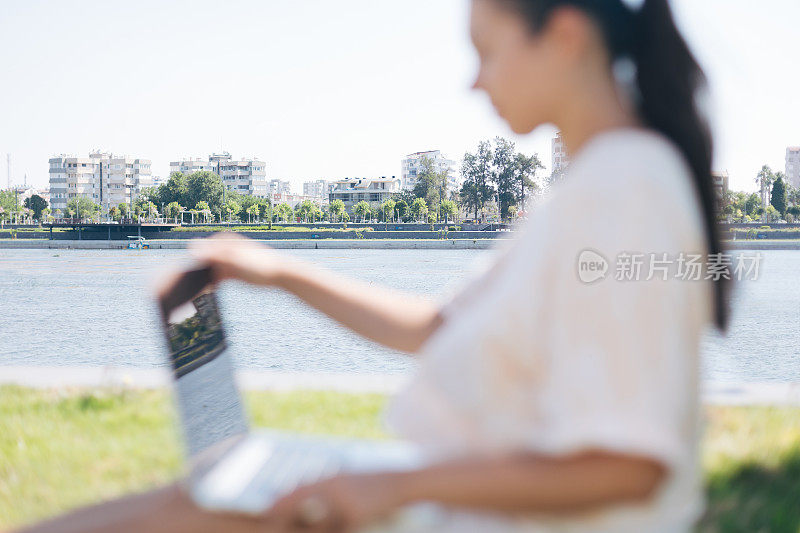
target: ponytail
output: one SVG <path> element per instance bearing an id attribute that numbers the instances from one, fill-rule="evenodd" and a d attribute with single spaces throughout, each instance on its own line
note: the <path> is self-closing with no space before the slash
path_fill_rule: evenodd
<path id="1" fill-rule="evenodd" d="M 706 90 L 706 78 L 676 26 L 667 0 L 645 0 L 638 12 L 634 14 L 631 54 L 637 68 L 637 77 L 639 116 L 650 127 L 666 136 L 678 146 L 689 163 L 701 204 L 710 262 L 724 252 L 720 237 L 711 172 L 713 145 L 709 127 L 699 111 L 696 98 L 700 92 Z M 731 282 L 729 271 L 727 279 L 722 277 L 714 282 L 715 322 L 720 331 L 726 331 L 729 320 L 728 300 Z"/>
<path id="2" fill-rule="evenodd" d="M 689 165 L 702 210 L 709 262 L 713 262 L 724 273 L 725 265 L 721 259 L 724 252 L 720 238 L 711 172 L 713 144 L 709 127 L 698 107 L 696 99 L 699 93 L 706 89 L 706 80 L 703 72 L 676 26 L 667 0 L 528 0 L 501 0 L 524 17 L 532 31 L 537 32 L 542 29 L 555 9 L 566 5 L 583 10 L 597 23 L 604 36 L 612 62 L 630 59 L 636 67 L 635 101 L 640 119 L 650 128 L 664 135 L 679 148 Z M 725 275 L 714 281 L 715 325 L 723 332 L 727 330 L 729 319 L 728 299 L 731 283 L 729 267 Z M 629 7 L 633 3 L 639 3 L 639 7 Z"/>

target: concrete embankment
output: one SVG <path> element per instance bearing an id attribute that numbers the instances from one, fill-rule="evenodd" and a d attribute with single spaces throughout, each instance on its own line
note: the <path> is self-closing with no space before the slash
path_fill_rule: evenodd
<path id="1" fill-rule="evenodd" d="M 735 241 L 725 241 L 724 243 L 730 250 L 800 250 L 800 240 L 739 240 Z"/>
<path id="2" fill-rule="evenodd" d="M 432 250 L 455 249 L 488 249 L 494 246 L 498 239 L 441 239 L 437 240 L 425 239 L 406 239 L 378 240 L 374 239 L 354 240 L 315 239 L 291 240 L 264 240 L 265 244 L 277 249 L 427 249 Z M 60 249 L 95 250 L 126 249 L 129 244 L 125 241 L 81 240 L 56 240 L 34 239 L 30 240 L 16 239 L 0 240 L 0 249 Z M 176 239 L 162 240 L 147 240 L 152 249 L 183 249 L 187 247 L 190 240 L 180 240 Z"/>
<path id="3" fill-rule="evenodd" d="M 166 369 L 126 367 L 91 367 L 69 366 L 63 367 L 41 366 L 0 366 L 0 385 L 14 385 L 41 389 L 86 388 L 106 387 L 155 389 L 169 387 L 170 375 Z M 271 390 L 280 391 L 303 390 L 328 390 L 353 393 L 371 393 L 392 394 L 404 386 L 412 374 L 311 373 L 245 370 L 237 372 L 237 381 L 244 390 Z M 740 383 L 706 382 L 702 386 L 703 403 L 707 405 L 773 405 L 800 406 L 800 383 Z"/>
<path id="4" fill-rule="evenodd" d="M 261 239 L 274 248 L 281 249 L 428 249 L 432 250 L 451 249 L 491 249 L 501 237 L 476 239 L 348 239 L 344 240 L 334 239 Z M 88 250 L 111 249 L 125 249 L 128 245 L 127 241 L 111 240 L 63 240 L 31 239 L 0 239 L 0 249 L 79 249 Z M 725 245 L 731 250 L 800 250 L 800 240 L 754 240 L 750 241 L 726 241 Z M 170 238 L 147 240 L 152 249 L 185 249 L 191 239 Z"/>

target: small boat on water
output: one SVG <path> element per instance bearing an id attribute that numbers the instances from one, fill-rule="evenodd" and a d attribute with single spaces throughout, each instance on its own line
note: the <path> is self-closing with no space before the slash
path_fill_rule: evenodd
<path id="1" fill-rule="evenodd" d="M 149 249 L 150 245 L 143 236 L 128 236 L 128 244 L 127 249 L 136 249 L 140 250 L 145 249 Z"/>

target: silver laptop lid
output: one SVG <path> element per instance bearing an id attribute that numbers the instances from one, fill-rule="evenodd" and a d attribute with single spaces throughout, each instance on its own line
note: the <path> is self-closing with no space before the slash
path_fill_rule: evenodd
<path id="1" fill-rule="evenodd" d="M 185 273 L 175 281 L 168 293 L 161 297 L 162 312 L 168 347 L 169 362 L 173 371 L 174 387 L 186 452 L 192 458 L 209 448 L 223 441 L 248 432 L 247 418 L 235 380 L 233 366 L 221 320 L 217 297 L 210 285 L 210 274 L 202 269 Z"/>

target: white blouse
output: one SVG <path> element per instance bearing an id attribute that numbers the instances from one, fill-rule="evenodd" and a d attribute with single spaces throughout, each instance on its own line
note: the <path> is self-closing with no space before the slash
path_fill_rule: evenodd
<path id="1" fill-rule="evenodd" d="M 668 477 L 650 503 L 634 505 L 618 505 L 577 517 L 485 517 L 496 531 L 687 532 L 704 508 L 697 453 L 699 437 L 698 358 L 700 336 L 712 319 L 712 286 L 703 273 L 698 279 L 683 279 L 684 265 L 678 258 L 707 253 L 699 202 L 686 161 L 670 140 L 646 130 L 620 129 L 597 135 L 576 156 L 564 177 L 518 229 L 512 240 L 504 242 L 481 268 L 442 300 L 444 323 L 420 350 L 420 367 L 408 386 L 393 398 L 386 413 L 386 424 L 398 435 L 419 443 L 435 458 L 526 450 L 555 456 L 596 448 L 657 459 L 669 467 Z"/>

